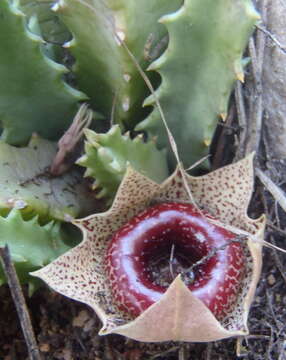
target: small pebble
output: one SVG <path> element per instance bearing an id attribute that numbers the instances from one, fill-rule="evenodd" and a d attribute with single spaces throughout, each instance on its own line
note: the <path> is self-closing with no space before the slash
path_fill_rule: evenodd
<path id="1" fill-rule="evenodd" d="M 40 344 L 39 348 L 41 352 L 49 352 L 50 350 L 50 345 L 47 343 L 42 343 L 44 344 Z"/>
<path id="2" fill-rule="evenodd" d="M 267 278 L 268 284 L 272 286 L 273 285 L 275 284 L 276 280 L 273 274 L 270 274 Z"/>
<path id="3" fill-rule="evenodd" d="M 81 311 L 80 311 L 78 315 L 73 319 L 72 325 L 75 327 L 83 327 L 87 321 L 88 321 L 90 317 L 87 311 L 83 310 Z"/>

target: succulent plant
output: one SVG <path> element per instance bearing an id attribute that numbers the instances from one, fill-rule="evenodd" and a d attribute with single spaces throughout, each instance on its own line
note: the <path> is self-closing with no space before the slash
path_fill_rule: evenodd
<path id="1" fill-rule="evenodd" d="M 28 276 L 30 271 L 38 269 L 51 262 L 52 260 L 68 250 L 70 246 L 66 245 L 64 241 L 64 237 L 61 232 L 60 223 L 58 222 L 52 221 L 44 225 L 39 224 L 39 220 L 36 216 L 29 220 L 24 220 L 21 214 L 20 210 L 13 209 L 8 215 L 7 217 L 0 217 L 0 246 L 4 246 L 8 244 L 12 259 L 21 282 L 27 282 L 29 286 L 29 293 L 32 294 L 37 284 L 32 277 Z M 5 278 L 1 268 L 0 271 L 0 286 L 5 282 Z"/>
<path id="2" fill-rule="evenodd" d="M 33 135 L 27 147 L 18 148 L 0 141 L 0 246 L 8 244 L 21 281 L 33 283 L 27 273 L 46 264 L 68 249 L 74 241 L 74 237 L 68 241 L 69 245 L 65 244 L 65 237 L 61 225 L 78 215 L 88 214 L 96 209 L 89 190 L 82 181 L 79 173 L 75 169 L 59 177 L 51 177 L 47 171 L 57 151 L 56 144 Z M 0 275 L 0 283 L 3 283 L 5 279 L 1 270 Z"/>
<path id="3" fill-rule="evenodd" d="M 87 304 L 93 308 L 103 323 L 100 335 L 116 333 L 138 340 L 147 342 L 170 341 L 210 341 L 247 334 L 247 317 L 261 269 L 262 249 L 261 241 L 265 224 L 264 216 L 254 220 L 249 218 L 246 213 L 253 186 L 252 155 L 244 160 L 200 177 L 192 177 L 178 170 L 161 185 L 157 184 L 134 170 L 129 168 L 120 186 L 111 209 L 104 213 L 96 214 L 73 222 L 83 231 L 83 242 L 42 269 L 33 273 L 58 292 L 71 298 Z M 178 226 L 172 226 L 174 247 L 186 240 L 185 248 L 178 249 L 178 261 L 181 267 L 181 274 L 168 281 L 162 295 L 162 286 L 155 281 L 161 281 L 162 271 L 165 271 L 164 260 L 169 260 L 170 245 L 166 233 L 166 219 L 161 219 L 162 230 L 158 236 L 158 218 L 149 215 L 158 211 L 158 207 L 173 209 L 168 213 L 179 222 L 181 231 L 187 226 L 187 235 L 192 234 L 189 239 L 178 239 Z M 204 253 L 198 254 L 188 247 L 198 243 L 205 236 L 209 263 L 195 271 L 195 283 L 199 288 L 189 288 L 185 281 L 192 281 L 192 277 L 183 275 L 182 267 L 204 260 Z M 156 247 L 165 243 L 163 264 L 159 264 L 154 278 L 152 278 L 152 263 L 156 262 L 158 253 Z M 186 216 L 182 216 L 190 208 L 196 219 L 186 226 Z M 195 202 L 193 202 L 183 184 L 182 175 L 186 177 Z M 238 244 L 233 243 L 234 234 L 229 232 L 229 227 L 235 229 L 235 236 L 244 235 Z M 207 282 L 212 283 L 210 289 L 211 297 L 206 296 L 204 287 Z M 214 244 L 210 234 L 215 237 L 220 234 L 225 236 Z M 224 274 L 222 274 L 218 259 L 224 259 Z M 179 214 L 173 211 L 179 203 L 183 211 Z M 128 291 L 125 286 L 131 278 Z M 213 221 L 221 223 L 219 229 Z M 149 217 L 148 232 L 145 227 Z M 201 228 L 194 226 L 196 220 Z M 142 256 L 144 260 L 144 269 L 142 269 Z M 209 276 L 209 271 L 214 271 L 213 275 Z M 131 241 L 137 236 L 139 240 Z"/>
<path id="4" fill-rule="evenodd" d="M 161 17 L 160 22 L 166 25 L 169 36 L 169 44 L 167 50 L 149 66 L 149 70 L 159 71 L 162 78 L 162 82 L 156 94 L 166 115 L 166 119 L 177 143 L 180 156 L 185 166 L 190 166 L 208 152 L 218 118 L 226 119 L 228 101 L 233 84 L 236 79 L 243 80 L 243 66 L 242 55 L 249 36 L 255 23 L 258 19 L 258 15 L 254 9 L 251 1 L 239 1 L 185 0 L 183 5 L 177 12 Z M 145 130 L 158 137 L 159 146 L 168 147 L 168 138 L 156 107 L 153 112 L 142 122 L 137 126 L 137 130 Z M 153 94 L 145 100 L 145 105 L 154 105 L 156 101 Z M 169 151 L 170 162 L 174 165 L 175 159 Z"/>
<path id="5" fill-rule="evenodd" d="M 62 76 L 67 70 L 64 66 L 54 62 L 44 54 L 42 48 L 44 41 L 29 28 L 24 15 L 20 10 L 16 1 L 10 2 L 5 0 L 0 3 L 1 16 L 0 29 L 0 43 L 1 55 L 0 75 L 1 79 L 0 92 L 0 109 L 1 123 L 3 130 L 1 138 L 10 144 L 17 145 L 27 144 L 32 133 L 36 132 L 43 137 L 53 140 L 57 139 L 69 125 L 70 119 L 77 107 L 77 102 L 86 98 L 84 94 L 77 91 L 62 81 Z"/>
<path id="6" fill-rule="evenodd" d="M 113 122 L 119 124 L 124 131 L 136 128 L 157 137 L 159 146 L 168 147 L 168 139 L 156 108 L 150 114 L 150 107 L 144 108 L 141 104 L 152 105 L 156 102 L 153 96 L 149 91 L 126 47 L 130 50 L 143 70 L 157 70 L 148 73 L 153 85 L 157 86 L 159 77 L 156 72 L 161 74 L 161 83 L 156 93 L 159 98 L 180 151 L 181 156 L 186 167 L 200 158 L 208 149 L 218 117 L 226 117 L 228 98 L 235 79 L 243 80 L 242 53 L 258 16 L 250 0 L 233 1 L 187 0 L 182 5 L 182 0 L 150 0 L 140 3 L 133 1 L 115 1 L 109 0 L 105 3 L 95 0 L 60 0 L 56 1 L 4 0 L 1 4 L 2 19 L 0 25 L 1 35 L 0 42 L 2 57 L 0 69 L 1 79 L 1 96 L 0 111 L 3 130 L 2 138 L 11 144 L 24 145 L 33 132 L 52 140 L 59 138 L 69 125 L 78 101 L 89 98 L 94 108 L 102 113 L 106 119 L 97 122 L 95 126 L 108 128 L 111 116 Z M 65 52 L 74 55 L 74 60 L 68 56 L 55 56 L 56 45 L 64 43 Z M 68 77 L 63 78 L 63 73 L 71 73 L 75 79 Z M 76 84 L 81 92 L 67 84 Z M 168 157 L 173 157 L 170 151 Z"/>
<path id="7" fill-rule="evenodd" d="M 14 208 L 21 210 L 22 214 L 29 217 L 38 215 L 43 224 L 52 220 L 59 220 L 64 221 L 77 216 L 90 213 L 94 208 L 93 200 L 89 197 L 90 192 L 84 185 L 78 172 L 74 169 L 60 177 L 51 177 L 47 171 L 57 152 L 57 147 L 55 143 L 42 139 L 37 136 L 33 136 L 30 140 L 28 146 L 19 148 L 9 145 L 4 142 L 0 142 L 0 214 L 4 215 Z"/>
<path id="8" fill-rule="evenodd" d="M 158 190 L 168 188 L 171 180 L 177 182 L 178 173 L 168 180 L 169 170 L 174 170 L 176 165 L 166 129 L 159 115 L 158 100 L 161 104 L 168 125 L 176 141 L 183 166 L 188 166 L 205 155 L 208 150 L 219 117 L 226 118 L 228 100 L 235 79 L 243 80 L 243 52 L 258 16 L 250 0 L 104 0 L 1 0 L 0 5 L 0 122 L 1 128 L 0 153 L 0 246 L 8 244 L 21 281 L 30 281 L 27 273 L 47 264 L 72 245 L 66 245 L 66 225 L 71 221 L 84 229 L 84 236 L 89 238 L 88 231 L 92 232 L 87 220 L 76 222 L 74 218 L 86 216 L 108 223 L 112 234 L 150 203 Z M 224 253 L 243 251 L 252 266 L 251 274 L 258 274 L 258 266 L 250 255 L 252 247 L 240 249 L 238 244 L 227 245 Z M 149 308 L 159 306 L 174 291 L 190 293 L 178 277 L 162 298 Z M 95 308 L 107 328 L 103 333 L 115 331 L 111 320 L 96 302 Z M 189 302 L 195 302 L 218 328 L 217 320 L 199 299 L 194 300 L 193 295 L 186 295 Z M 116 196 L 110 212 L 94 216 L 98 209 L 98 198 L 103 199 L 106 209 Z M 176 193 L 173 202 L 191 202 L 184 198 L 184 188 L 175 187 Z M 230 222 L 228 214 L 224 213 L 225 218 L 208 204 L 210 216 L 217 215 L 223 224 Z M 63 282 L 64 290 L 68 295 L 75 294 L 78 284 L 68 285 Z M 97 236 L 98 250 L 103 257 L 102 249 L 106 244 L 105 236 Z M 254 233 L 253 224 L 243 217 L 243 225 L 249 232 Z M 132 183 L 125 195 L 123 190 L 130 181 L 139 182 L 137 190 Z M 252 293 L 246 290 L 245 303 L 249 304 Z M 194 192 L 201 206 L 208 203 Z M 244 314 L 238 325 L 246 329 Z M 197 180 L 191 178 L 191 185 L 196 187 Z M 168 193 L 164 193 L 163 200 L 169 201 Z M 1 272 L 0 284 L 6 280 Z M 185 338 L 169 334 L 168 338 Z M 86 138 L 85 146 L 81 140 L 84 133 Z M 150 312 L 148 307 L 139 318 Z M 74 250 L 84 248 L 86 241 Z M 114 215 L 120 207 L 122 214 Z M 78 239 L 78 235 L 70 236 L 72 240 Z M 244 182 L 249 185 L 251 181 L 247 178 Z M 204 184 L 204 177 L 197 184 Z M 145 336 L 133 335 L 139 339 Z M 226 246 L 219 242 L 216 246 Z M 57 268 L 59 261 L 52 268 Z"/>
<path id="9" fill-rule="evenodd" d="M 165 152 L 157 150 L 154 141 L 143 142 L 143 135 L 139 135 L 132 140 L 128 134 L 122 135 L 118 125 L 114 125 L 107 133 L 102 134 L 98 134 L 88 129 L 84 132 L 87 139 L 85 143 L 85 154 L 76 163 L 87 168 L 85 176 L 96 179 L 93 185 L 93 189 L 100 188 L 100 192 L 97 195 L 98 198 L 104 197 L 113 198 L 124 175 L 128 164 L 132 165 L 136 170 L 149 177 L 154 181 L 161 182 L 167 177 L 168 171 Z"/>

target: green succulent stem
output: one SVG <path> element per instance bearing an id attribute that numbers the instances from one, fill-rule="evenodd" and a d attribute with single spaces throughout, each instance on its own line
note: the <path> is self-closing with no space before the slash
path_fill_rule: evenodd
<path id="1" fill-rule="evenodd" d="M 36 270 L 49 263 L 60 255 L 67 251 L 70 247 L 65 244 L 62 238 L 61 230 L 59 222 L 51 222 L 43 226 L 39 225 L 38 217 L 36 216 L 29 220 L 25 221 L 22 217 L 20 210 L 13 209 L 8 215 L 7 217 L 0 216 L 0 247 L 8 245 L 13 263 L 14 263 L 19 279 L 22 283 L 28 282 L 32 290 L 36 285 L 33 278 L 29 276 L 29 272 Z M 2 267 L 0 266 L 0 285 L 5 283 L 6 281 Z"/>
<path id="2" fill-rule="evenodd" d="M 154 141 L 144 142 L 141 135 L 133 139 L 127 134 L 122 135 L 119 125 L 114 125 L 107 134 L 99 134 L 89 130 L 85 131 L 87 140 L 85 143 L 85 154 L 76 163 L 86 168 L 85 176 L 91 177 L 95 179 L 93 186 L 94 189 L 101 189 L 97 194 L 98 198 L 106 197 L 112 200 L 117 190 L 129 164 L 139 172 L 157 182 L 162 182 L 168 175 L 167 161 L 165 152 L 157 150 Z"/>
<path id="3" fill-rule="evenodd" d="M 185 166 L 190 166 L 207 154 L 217 122 L 219 118 L 226 119 L 228 102 L 235 80 L 243 80 L 242 55 L 250 35 L 259 17 L 250 0 L 185 0 L 184 5 L 176 12 L 161 18 L 160 22 L 166 26 L 169 36 L 169 44 L 164 54 L 149 66 L 149 70 L 156 71 L 162 76 L 162 82 L 156 93 L 165 115 L 168 124 L 177 144 L 180 156 Z M 168 136 L 156 107 L 147 118 L 137 126 L 137 130 L 143 130 L 154 136 L 158 136 L 158 143 L 160 147 L 169 147 L 169 160 L 173 168 L 176 164 L 175 159 L 170 149 Z M 145 105 L 155 105 L 155 97 L 152 95 L 145 100 Z"/>
<path id="4" fill-rule="evenodd" d="M 126 45 L 132 52 L 143 69 L 147 68 L 151 60 L 163 51 L 167 33 L 165 27 L 157 21 L 161 16 L 178 9 L 183 0 L 150 0 L 144 1 L 124 0 L 108 0 L 104 1 L 90 0 L 61 0 L 54 7 L 55 11 L 71 31 L 74 39 L 66 45 L 76 60 L 73 70 L 80 86 L 89 96 L 92 104 L 109 119 L 112 115 L 113 121 L 128 129 L 133 127 L 149 113 L 142 106 L 143 100 L 149 93 L 147 87 L 120 41 L 123 40 Z M 156 74 L 149 74 L 153 81 L 157 78 Z"/>
<path id="5" fill-rule="evenodd" d="M 19 9 L 17 1 L 1 0 L 0 5 L 0 51 L 1 55 L 0 62 L 0 122 L 3 128 L 2 139 L 10 144 L 23 145 L 27 143 L 32 133 L 36 132 L 42 136 L 54 140 L 60 137 L 71 121 L 76 110 L 78 101 L 87 97 L 68 85 L 61 80 L 67 70 L 64 66 L 54 62 L 45 55 L 41 49 L 44 43 L 40 37 L 30 32 L 25 20 L 25 16 Z"/>

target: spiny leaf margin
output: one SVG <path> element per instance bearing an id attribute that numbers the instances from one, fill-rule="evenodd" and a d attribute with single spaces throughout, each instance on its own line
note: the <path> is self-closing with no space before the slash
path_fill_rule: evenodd
<path id="1" fill-rule="evenodd" d="M 42 136 L 54 140 L 60 137 L 69 124 L 77 108 L 77 102 L 86 98 L 84 94 L 79 92 L 63 82 L 62 78 L 67 69 L 62 65 L 55 63 L 41 52 L 42 39 L 29 31 L 25 19 L 25 15 L 19 10 L 18 1 L 1 0 L 0 5 L 0 11 L 2 15 L 0 19 L 0 49 L 1 53 L 0 66 L 0 122 L 3 128 L 2 139 L 7 142 L 14 145 L 23 145 L 27 143 L 32 133 L 36 132 Z"/>
<path id="2" fill-rule="evenodd" d="M 48 264 L 62 254 L 71 248 L 63 242 L 61 234 L 60 223 L 52 221 L 42 226 L 39 223 L 38 217 L 36 216 L 29 220 L 25 221 L 22 216 L 20 210 L 14 209 L 5 217 L 0 216 L 0 248 L 8 245 L 12 260 L 15 266 L 19 279 L 22 284 L 29 283 L 30 291 L 32 291 L 35 285 L 34 278 L 29 276 L 29 272 L 34 271 Z M 6 281 L 2 267 L 0 265 L 0 285 L 4 284 Z"/>
<path id="3" fill-rule="evenodd" d="M 145 118 L 148 112 L 142 108 L 143 101 L 149 92 L 134 63 L 130 58 L 125 49 L 120 43 L 119 39 L 123 39 L 125 43 L 137 60 L 142 68 L 146 69 L 153 56 L 157 57 L 164 49 L 164 39 L 167 35 L 165 27 L 158 23 L 158 19 L 163 15 L 176 10 L 182 4 L 182 0 L 148 0 L 144 1 L 130 0 L 108 0 L 104 2 L 95 0 L 59 0 L 53 8 L 73 34 L 73 40 L 66 45 L 76 60 L 73 70 L 80 86 L 90 97 L 92 105 L 108 118 L 112 115 L 115 123 L 119 123 L 124 129 L 130 130 L 140 121 Z M 155 74 L 150 74 L 151 78 L 156 78 Z"/>
<path id="4" fill-rule="evenodd" d="M 165 152 L 157 149 L 154 141 L 144 142 L 141 134 L 131 140 L 129 133 L 122 135 L 119 125 L 115 125 L 105 134 L 100 134 L 96 133 L 91 130 L 86 130 L 85 133 L 87 140 L 85 143 L 85 154 L 76 163 L 87 168 L 84 176 L 93 177 L 95 180 L 93 187 L 101 189 L 97 196 L 99 198 L 106 197 L 112 200 L 117 190 L 129 164 L 142 174 L 159 183 L 165 179 L 168 174 L 168 170 Z"/>
<path id="5" fill-rule="evenodd" d="M 219 116 L 224 119 L 227 113 L 228 101 L 235 79 L 243 80 L 242 54 L 255 24 L 259 18 L 250 0 L 217 0 L 185 0 L 184 4 L 179 11 L 164 17 L 159 20 L 167 27 L 169 35 L 169 45 L 164 54 L 150 65 L 149 69 L 159 72 L 162 78 L 162 82 L 156 93 L 165 114 L 167 122 L 178 146 L 180 156 L 185 166 L 190 166 L 207 154 Z M 136 129 L 158 136 L 158 144 L 162 147 L 169 147 L 168 137 L 157 108 L 155 108 L 148 118 L 139 124 Z M 155 95 L 151 96 L 145 100 L 145 105 L 155 105 Z M 171 149 L 168 154 L 171 165 L 175 168 L 176 164 Z"/>
<path id="6" fill-rule="evenodd" d="M 34 24 L 36 26 L 31 26 L 36 30 L 37 27 L 36 33 L 42 37 L 45 41 L 54 44 L 63 44 L 71 39 L 71 34 L 52 9 L 54 2 L 53 0 L 18 0 L 19 7 L 23 13 L 28 17 L 29 27 Z"/>

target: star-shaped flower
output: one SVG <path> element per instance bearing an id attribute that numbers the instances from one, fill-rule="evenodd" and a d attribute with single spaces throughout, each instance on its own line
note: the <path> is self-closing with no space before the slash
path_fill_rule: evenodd
<path id="1" fill-rule="evenodd" d="M 227 311 L 223 319 L 218 320 L 204 303 L 193 294 L 185 284 L 180 275 L 175 278 L 160 299 L 135 318 L 123 311 L 114 299 L 111 283 L 106 270 L 106 253 L 113 234 L 136 215 L 152 205 L 160 203 L 193 203 L 182 181 L 181 170 L 178 170 L 160 186 L 129 167 L 110 210 L 104 213 L 96 214 L 73 222 L 83 231 L 83 240 L 81 244 L 64 254 L 47 266 L 33 274 L 46 282 L 56 291 L 66 296 L 84 303 L 92 307 L 104 324 L 99 334 L 103 335 L 113 333 L 120 334 L 143 342 L 180 341 L 189 341 L 198 342 L 211 341 L 248 334 L 247 319 L 249 310 L 260 274 L 262 242 L 253 239 L 262 239 L 265 223 L 264 215 L 254 221 L 246 215 L 253 188 L 253 156 L 251 155 L 239 162 L 225 167 L 200 177 L 193 177 L 185 174 L 195 204 L 200 210 L 209 214 L 223 226 L 241 229 L 237 232 L 252 234 L 242 244 L 244 256 L 244 271 L 240 289 L 238 290 L 231 309 Z"/>

